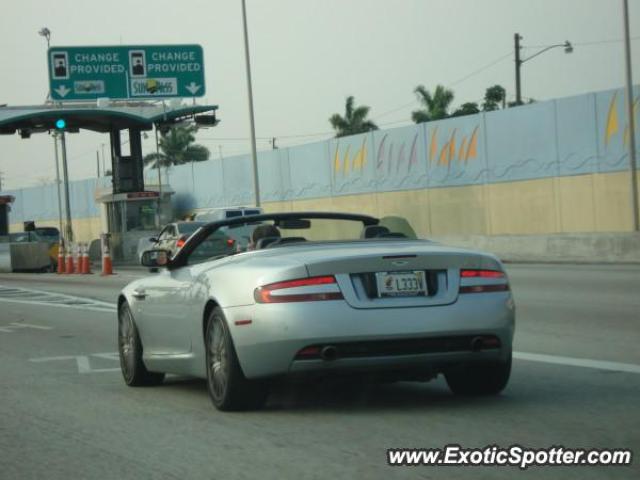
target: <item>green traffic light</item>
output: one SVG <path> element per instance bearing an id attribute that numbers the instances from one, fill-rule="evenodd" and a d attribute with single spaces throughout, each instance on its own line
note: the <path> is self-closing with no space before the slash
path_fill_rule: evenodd
<path id="1" fill-rule="evenodd" d="M 64 129 L 66 126 L 66 121 L 63 119 L 57 119 L 55 123 L 56 128 L 60 130 Z"/>

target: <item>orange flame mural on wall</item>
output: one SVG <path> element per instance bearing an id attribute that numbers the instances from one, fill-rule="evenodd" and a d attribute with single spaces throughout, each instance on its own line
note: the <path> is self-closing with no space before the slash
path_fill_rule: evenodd
<path id="1" fill-rule="evenodd" d="M 449 166 L 455 160 L 464 164 L 478 157 L 478 136 L 479 126 L 476 125 L 470 135 L 460 135 L 459 130 L 455 128 L 447 134 L 447 141 L 439 149 L 438 136 L 438 125 L 431 132 L 428 158 L 431 163 L 437 158 L 437 165 Z M 420 135 L 417 131 L 411 140 L 393 142 L 389 134 L 385 134 L 378 143 L 376 155 L 375 167 L 378 172 L 386 171 L 389 176 L 393 171 L 397 174 L 404 170 L 408 175 L 414 165 L 418 164 L 418 143 Z M 363 172 L 368 160 L 367 142 L 371 137 L 367 135 L 363 137 L 362 141 L 355 153 L 351 154 L 353 143 L 349 143 L 345 146 L 337 140 L 333 156 L 333 173 L 335 178 L 339 175 L 344 177 Z"/>
<path id="2" fill-rule="evenodd" d="M 334 176 L 341 172 L 342 172 L 344 176 L 350 175 L 351 171 L 362 171 L 367 162 L 366 136 L 362 142 L 361 146 L 351 158 L 350 155 L 351 145 L 347 145 L 343 159 L 340 158 L 340 145 L 337 141 L 334 156 Z"/>
<path id="3" fill-rule="evenodd" d="M 466 163 L 471 159 L 477 158 L 477 154 L 478 132 L 479 128 L 477 125 L 472 132 L 470 138 L 463 136 L 457 149 L 457 161 Z M 457 129 L 454 128 L 448 140 L 442 147 L 438 159 L 438 165 L 449 165 L 456 157 L 456 137 Z M 432 133 L 431 138 L 429 161 L 433 162 L 438 149 L 437 134 L 438 127 L 435 127 Z"/>
<path id="4" fill-rule="evenodd" d="M 611 140 L 615 135 L 619 133 L 618 108 L 617 107 L 617 92 L 614 92 L 609 105 L 606 123 L 604 127 L 604 141 L 605 147 L 608 147 Z M 629 142 L 629 130 L 628 119 L 625 123 L 623 134 L 623 144 L 626 146 Z M 633 115 L 638 117 L 638 110 L 640 102 L 640 96 L 633 101 Z"/>

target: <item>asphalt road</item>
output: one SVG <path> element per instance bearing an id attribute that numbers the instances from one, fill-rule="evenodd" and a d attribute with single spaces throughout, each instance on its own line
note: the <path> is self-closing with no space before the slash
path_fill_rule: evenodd
<path id="1" fill-rule="evenodd" d="M 170 376 L 161 387 L 133 389 L 125 386 L 118 368 L 114 298 L 119 288 L 137 275 L 134 271 L 108 278 L 46 275 L 0 275 L 0 479 L 81 479 L 366 478 L 548 478 L 591 479 L 640 477 L 640 459 L 625 467 L 532 467 L 523 473 L 514 467 L 387 467 L 387 448 L 438 448 L 455 443 L 468 447 L 523 445 L 527 447 L 628 448 L 640 453 L 640 296 L 637 292 L 640 276 L 639 266 L 587 266 L 509 265 L 509 272 L 518 310 L 515 349 L 518 353 L 509 387 L 499 397 L 475 399 L 453 397 L 442 379 L 424 384 L 371 385 L 361 389 L 332 384 L 277 387 L 264 411 L 243 413 L 219 413 L 211 406 L 204 382 Z M 67 297 L 6 291 L 11 287 L 65 294 L 90 299 L 81 302 Z"/>

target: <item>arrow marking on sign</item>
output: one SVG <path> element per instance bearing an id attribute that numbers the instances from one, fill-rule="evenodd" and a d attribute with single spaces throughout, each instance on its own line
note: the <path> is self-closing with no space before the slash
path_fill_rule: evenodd
<path id="1" fill-rule="evenodd" d="M 192 95 L 195 95 L 197 92 L 201 87 L 201 85 L 194 84 L 196 83 L 192 81 L 190 84 L 185 87 Z"/>
<path id="2" fill-rule="evenodd" d="M 53 90 L 59 95 L 64 98 L 71 90 L 69 89 L 64 85 L 61 85 L 56 89 Z"/>

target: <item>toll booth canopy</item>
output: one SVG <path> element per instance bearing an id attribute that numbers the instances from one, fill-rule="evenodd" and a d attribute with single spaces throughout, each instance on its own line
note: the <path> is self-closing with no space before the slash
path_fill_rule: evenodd
<path id="1" fill-rule="evenodd" d="M 154 127 L 161 132 L 187 121 L 203 127 L 217 125 L 216 105 L 177 105 L 173 102 L 165 103 L 134 102 L 126 101 L 118 104 L 99 101 L 88 104 L 50 104 L 38 106 L 0 107 L 0 134 L 9 135 L 19 134 L 25 140 L 35 133 L 48 132 L 59 132 L 64 135 L 84 129 L 109 134 L 111 150 L 112 185 L 109 191 L 96 191 L 96 200 L 101 204 L 102 230 L 112 234 L 115 258 L 119 260 L 131 260 L 136 254 L 136 246 L 141 237 L 148 237 L 162 225 L 172 220 L 170 197 L 173 193 L 168 185 L 157 185 L 153 188 L 146 188 L 144 183 L 141 133 Z M 125 155 L 121 140 L 121 131 L 129 131 L 129 152 Z"/>
<path id="2" fill-rule="evenodd" d="M 11 135 L 18 133 L 25 140 L 35 133 L 61 131 L 74 134 L 81 129 L 110 134 L 113 193 L 143 192 L 144 187 L 141 132 L 151 130 L 154 125 L 162 131 L 182 122 L 190 120 L 201 126 L 214 126 L 218 123 L 215 114 L 218 107 L 214 105 L 198 105 L 169 107 L 165 104 L 142 102 L 123 102 L 113 105 L 109 103 L 101 107 L 98 102 L 87 104 L 52 104 L 33 106 L 0 107 L 0 134 Z M 119 133 L 124 130 L 129 130 L 129 155 L 123 155 Z"/>

